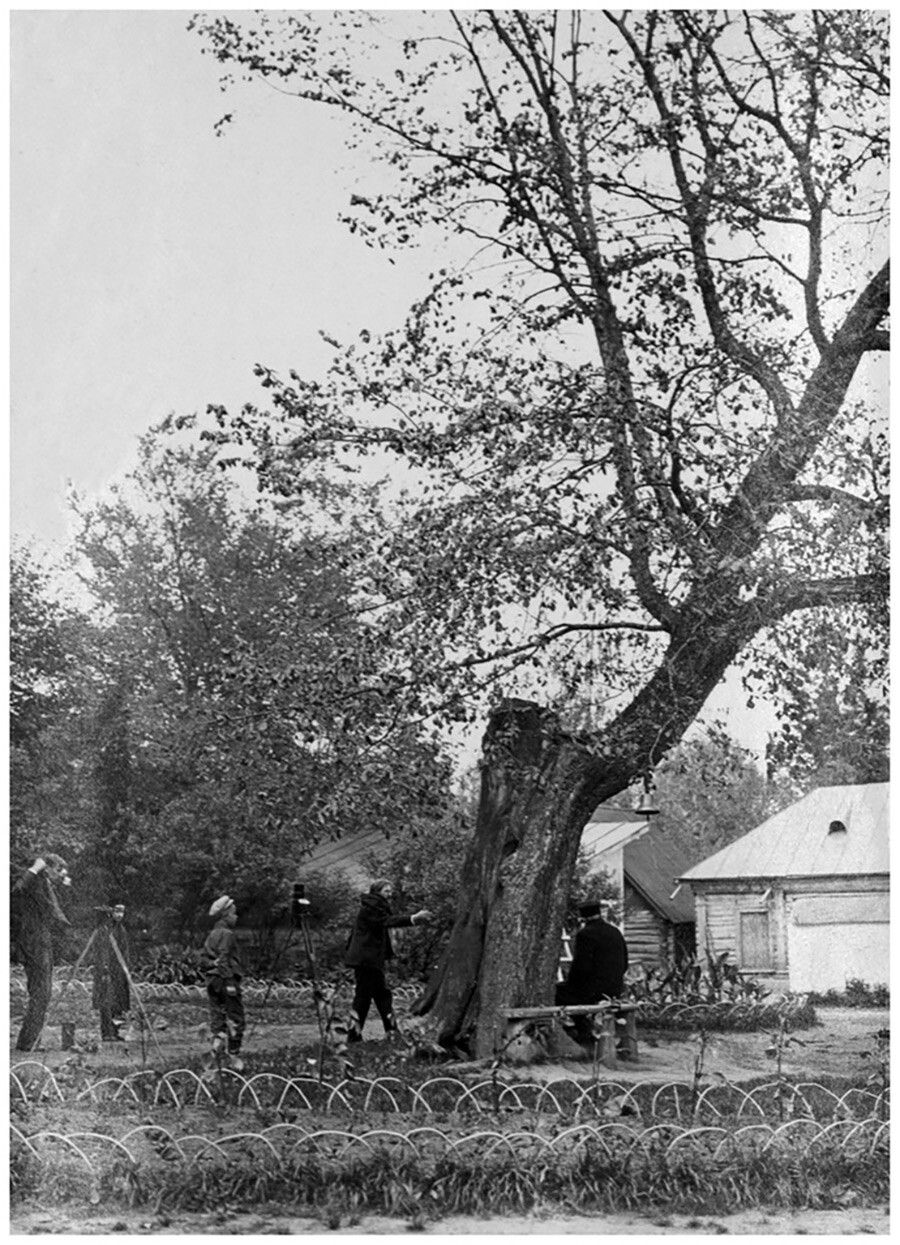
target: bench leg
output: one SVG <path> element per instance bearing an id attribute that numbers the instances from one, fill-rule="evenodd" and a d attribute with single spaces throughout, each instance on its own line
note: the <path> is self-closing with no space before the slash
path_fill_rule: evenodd
<path id="1" fill-rule="evenodd" d="M 594 1023 L 599 1023 L 601 1027 L 597 1041 L 596 1058 L 604 1067 L 612 1069 L 616 1068 L 618 1063 L 616 1048 L 615 1021 L 614 1017 L 610 1016 Z"/>
<path id="2" fill-rule="evenodd" d="M 636 1021 L 634 1012 L 628 1012 L 622 1017 L 617 1022 L 621 1030 L 618 1041 L 618 1052 L 621 1057 L 630 1060 L 638 1060 L 638 1047 Z"/>

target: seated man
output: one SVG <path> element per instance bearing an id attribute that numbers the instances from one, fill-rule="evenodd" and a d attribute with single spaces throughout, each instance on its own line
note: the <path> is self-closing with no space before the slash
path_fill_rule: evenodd
<path id="1" fill-rule="evenodd" d="M 624 987 L 624 976 L 628 966 L 628 952 L 624 937 L 616 927 L 602 918 L 600 903 L 592 902 L 579 907 L 579 916 L 583 922 L 575 937 L 572 961 L 566 981 L 557 985 L 555 1003 L 561 1006 L 595 1003 L 605 999 L 620 998 Z M 590 1016 L 574 1017 L 572 1025 L 577 1041 L 587 1044 L 592 1042 L 592 1025 Z"/>

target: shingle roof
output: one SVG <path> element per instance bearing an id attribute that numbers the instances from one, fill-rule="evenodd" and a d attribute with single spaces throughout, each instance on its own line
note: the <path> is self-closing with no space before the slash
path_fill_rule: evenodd
<path id="1" fill-rule="evenodd" d="M 659 826 L 653 826 L 644 836 L 626 843 L 624 850 L 623 867 L 626 880 L 664 917 L 674 923 L 686 923 L 695 920 L 693 895 L 688 887 L 681 887 L 676 896 L 672 897 L 677 885 L 676 881 L 683 872 L 688 858 L 669 842 Z"/>
<path id="2" fill-rule="evenodd" d="M 888 874 L 889 868 L 888 843 L 888 783 L 824 787 L 817 789 L 682 875 L 686 881 L 705 881 L 718 879 L 808 877 Z M 830 824 L 840 821 L 847 832 L 829 833 Z"/>

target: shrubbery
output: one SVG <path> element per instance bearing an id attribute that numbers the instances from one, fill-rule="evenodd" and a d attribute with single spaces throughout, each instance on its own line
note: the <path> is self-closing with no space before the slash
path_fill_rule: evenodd
<path id="1" fill-rule="evenodd" d="M 813 993 L 808 996 L 810 1002 L 822 1006 L 886 1009 L 890 1007 L 890 991 L 888 985 L 881 983 L 870 985 L 857 977 L 845 981 L 845 990 L 841 992 L 831 989 L 823 993 Z"/>
<path id="2" fill-rule="evenodd" d="M 809 996 L 770 994 L 755 980 L 743 977 L 726 952 L 708 961 L 705 967 L 693 958 L 645 971 L 644 976 L 628 985 L 628 999 L 641 1004 L 639 1016 L 641 1025 L 663 1029 L 689 1030 L 750 1031 L 768 1028 L 784 1019 L 794 1028 L 809 1027 L 817 1023 L 815 1008 Z"/>

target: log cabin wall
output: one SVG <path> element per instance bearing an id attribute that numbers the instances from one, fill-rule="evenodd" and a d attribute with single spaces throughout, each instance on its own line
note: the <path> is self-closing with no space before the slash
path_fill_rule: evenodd
<path id="1" fill-rule="evenodd" d="M 626 880 L 624 891 L 624 933 L 629 953 L 629 963 L 649 969 L 671 959 L 674 953 L 674 940 L 671 925 L 650 907 L 639 893 Z"/>

